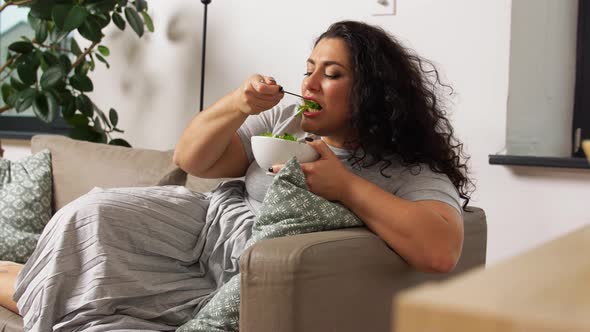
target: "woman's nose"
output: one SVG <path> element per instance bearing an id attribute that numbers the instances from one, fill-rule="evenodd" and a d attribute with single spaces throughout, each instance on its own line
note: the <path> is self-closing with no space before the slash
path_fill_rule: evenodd
<path id="1" fill-rule="evenodd" d="M 320 79 L 316 72 L 312 73 L 303 80 L 303 84 L 304 90 L 317 91 L 320 89 Z"/>

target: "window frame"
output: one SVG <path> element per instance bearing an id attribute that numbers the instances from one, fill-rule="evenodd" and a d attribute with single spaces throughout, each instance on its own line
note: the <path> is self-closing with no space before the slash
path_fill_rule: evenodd
<path id="1" fill-rule="evenodd" d="M 35 135 L 40 134 L 48 134 L 63 135 L 67 136 L 70 130 L 70 127 L 61 116 L 56 117 L 54 121 L 49 124 L 44 122 L 33 116 L 0 116 L 0 139 L 4 138 L 7 139 L 29 139 Z"/>
<path id="2" fill-rule="evenodd" d="M 572 157 L 579 157 L 584 158 L 586 157 L 581 147 L 581 141 L 585 139 L 590 139 L 590 1 L 584 0 L 578 0 L 578 23 L 577 38 L 576 61 L 576 77 L 572 135 Z"/>

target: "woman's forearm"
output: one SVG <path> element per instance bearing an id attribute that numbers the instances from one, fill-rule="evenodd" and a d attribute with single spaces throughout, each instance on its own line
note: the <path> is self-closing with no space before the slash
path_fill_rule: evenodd
<path id="1" fill-rule="evenodd" d="M 452 208 L 441 202 L 425 201 L 414 202 L 402 199 L 351 173 L 350 181 L 346 181 L 347 187 L 340 201 L 350 209 L 373 231 L 410 264 L 421 271 L 430 272 L 447 272 L 453 269 L 460 255 L 463 241 L 463 232 L 461 216 Z"/>
<path id="2" fill-rule="evenodd" d="M 174 161 L 183 169 L 189 173 L 195 175 L 200 175 L 215 165 L 229 146 L 235 133 L 245 120 L 248 115 L 240 111 L 234 102 L 236 92 L 234 91 L 219 100 L 196 116 L 190 123 L 183 133 L 176 147 L 174 154 Z"/>

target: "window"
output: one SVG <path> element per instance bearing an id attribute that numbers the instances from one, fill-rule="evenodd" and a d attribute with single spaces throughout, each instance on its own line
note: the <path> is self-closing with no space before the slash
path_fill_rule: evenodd
<path id="1" fill-rule="evenodd" d="M 507 114 L 506 148 L 501 152 L 489 156 L 489 164 L 543 167 L 557 167 L 590 169 L 581 147 L 582 140 L 590 138 L 590 0 L 558 1 L 537 1 L 533 7 L 530 0 L 512 0 L 510 54 L 509 91 Z"/>
<path id="2" fill-rule="evenodd" d="M 584 153 L 581 148 L 581 141 L 585 139 L 590 139 L 590 1 L 586 0 L 579 0 L 578 23 L 577 57 L 576 74 L 575 103 L 574 109 L 572 141 L 573 142 L 573 157 L 585 157 Z"/>

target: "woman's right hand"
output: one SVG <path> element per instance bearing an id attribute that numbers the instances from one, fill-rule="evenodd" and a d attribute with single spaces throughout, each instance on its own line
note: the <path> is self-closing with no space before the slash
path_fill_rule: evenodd
<path id="1" fill-rule="evenodd" d="M 248 78 L 240 88 L 234 91 L 234 96 L 233 96 L 235 107 L 241 112 L 248 115 L 253 115 L 258 114 L 277 105 L 284 95 L 276 81 L 271 77 L 255 74 Z"/>

